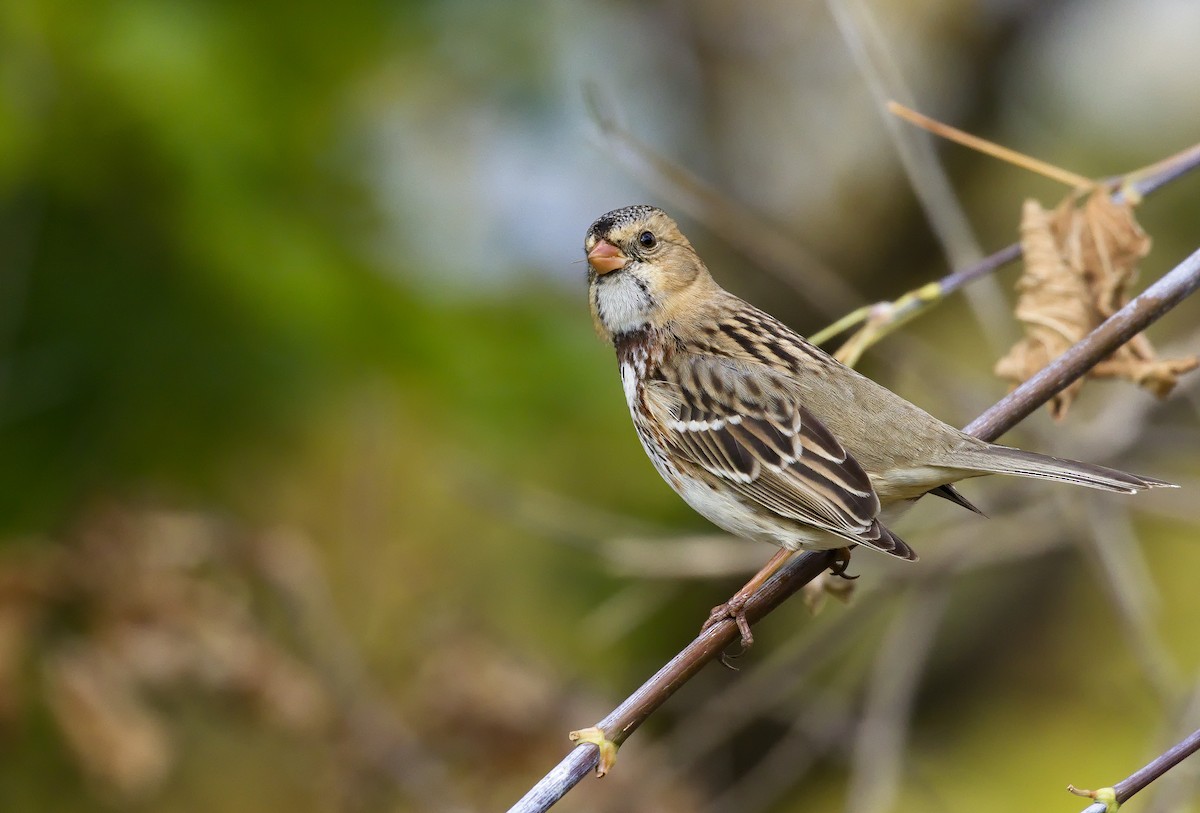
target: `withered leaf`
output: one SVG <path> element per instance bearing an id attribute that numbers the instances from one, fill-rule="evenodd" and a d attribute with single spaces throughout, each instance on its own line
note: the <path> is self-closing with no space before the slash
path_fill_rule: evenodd
<path id="1" fill-rule="evenodd" d="M 1076 195 L 1069 196 L 1053 210 L 1047 211 L 1035 200 L 1026 200 L 1022 211 L 1021 239 L 1026 269 L 1016 285 L 1019 295 L 1014 315 L 1023 323 L 1025 335 L 996 365 L 995 373 L 1019 385 L 1073 345 L 1129 301 L 1138 261 L 1148 254 L 1151 240 L 1137 223 L 1129 203 L 1114 203 L 1106 191 L 1101 188 L 1089 194 L 1080 206 Z M 1139 334 L 1092 370 L 1087 377 L 1119 377 L 1132 381 L 1163 398 L 1175 386 L 1178 376 L 1200 365 L 1200 359 L 1193 357 L 1171 360 L 1159 359 L 1147 336 Z M 1081 378 L 1053 398 L 1048 405 L 1053 418 L 1061 419 L 1084 384 Z"/>

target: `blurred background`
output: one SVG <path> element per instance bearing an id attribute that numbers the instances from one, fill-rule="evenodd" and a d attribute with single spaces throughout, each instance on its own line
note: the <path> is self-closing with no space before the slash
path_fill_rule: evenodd
<path id="1" fill-rule="evenodd" d="M 586 305 L 581 238 L 594 217 L 625 203 L 652 202 L 675 214 L 723 284 L 809 334 L 856 306 L 893 297 L 1014 241 L 1023 198 L 1054 205 L 1067 191 L 1052 182 L 914 132 L 881 111 L 890 95 L 957 126 L 1092 177 L 1143 167 L 1199 141 L 1200 6 L 1187 0 L 627 2 L 258 2 L 5 0 L 0 10 L 0 809 L 16 811 L 477 811 L 505 809 L 565 753 L 567 731 L 594 723 L 693 637 L 704 617 L 773 552 L 717 535 L 654 474 L 630 427 L 612 353 L 594 337 Z M 924 502 L 898 529 L 923 555 L 917 566 L 856 554 L 857 595 L 814 614 L 797 598 L 761 624 L 738 673 L 710 666 L 625 746 L 612 776 L 582 783 L 559 809 L 689 811 L 1081 810 L 1063 787 L 1111 785 L 1199 723 L 1199 376 L 1161 402 L 1125 383 L 1090 383 L 1063 424 L 1038 413 L 1007 441 L 1171 479 L 1185 488 L 1130 499 L 992 478 L 963 488 L 992 518 Z M 959 426 L 1005 393 L 990 369 L 1020 332 L 1010 314 L 1018 268 L 1006 268 L 873 348 L 863 370 Z M 1155 243 L 1141 276 L 1153 280 L 1196 249 L 1200 178 L 1187 176 L 1147 199 L 1138 214 Z M 1200 307 L 1187 302 L 1150 331 L 1167 356 L 1200 349 Z M 1180 769 L 1138 810 L 1195 810 L 1192 773 Z"/>

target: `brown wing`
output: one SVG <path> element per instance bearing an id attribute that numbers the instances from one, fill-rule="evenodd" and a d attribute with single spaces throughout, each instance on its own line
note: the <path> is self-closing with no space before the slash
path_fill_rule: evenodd
<path id="1" fill-rule="evenodd" d="M 864 544 L 906 559 L 916 559 L 911 549 L 876 521 L 881 505 L 867 474 L 832 434 L 800 402 L 785 377 L 773 372 L 719 359 L 692 356 L 647 388 L 647 395 L 668 429 L 667 442 L 674 452 L 726 481 L 739 495 L 784 518 L 802 522 L 855 543 Z"/>

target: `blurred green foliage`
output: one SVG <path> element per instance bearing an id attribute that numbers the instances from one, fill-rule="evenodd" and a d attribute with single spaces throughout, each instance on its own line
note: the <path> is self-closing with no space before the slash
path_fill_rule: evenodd
<path id="1" fill-rule="evenodd" d="M 344 378 L 348 364 L 396 355 L 392 308 L 404 300 L 359 260 L 354 228 L 371 213 L 361 189 L 348 182 L 356 156 L 338 153 L 349 94 L 364 65 L 378 58 L 401 7 L 358 3 L 339 6 L 178 2 L 61 3 L 5 3 L 0 38 L 4 80 L 0 101 L 0 185 L 7 259 L 3 276 L 4 374 L 0 445 L 4 450 L 0 513 L 6 527 L 44 527 L 94 488 L 122 489 L 152 478 L 190 489 L 212 487 L 213 472 L 233 450 L 288 440 L 316 394 Z"/>

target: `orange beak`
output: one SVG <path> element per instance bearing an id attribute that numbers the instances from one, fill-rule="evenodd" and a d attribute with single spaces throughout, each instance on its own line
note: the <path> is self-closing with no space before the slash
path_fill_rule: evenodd
<path id="1" fill-rule="evenodd" d="M 587 254 L 587 261 L 598 275 L 603 275 L 623 268 L 630 260 L 616 246 L 606 240 L 600 239 Z"/>

